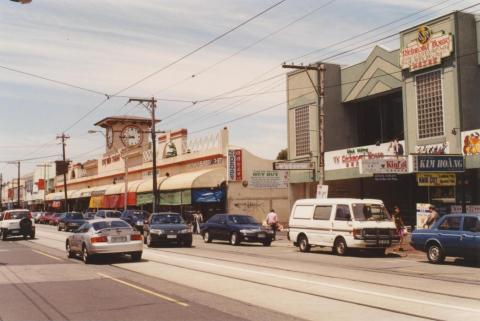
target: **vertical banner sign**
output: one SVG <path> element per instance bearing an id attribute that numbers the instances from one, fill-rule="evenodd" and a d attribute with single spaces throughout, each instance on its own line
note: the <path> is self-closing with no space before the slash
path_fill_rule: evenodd
<path id="1" fill-rule="evenodd" d="M 324 199 L 328 198 L 328 185 L 319 185 L 321 184 L 317 185 L 317 193 L 316 198 L 319 199 Z"/>
<path id="2" fill-rule="evenodd" d="M 228 153 L 228 180 L 231 181 L 241 181 L 243 177 L 242 176 L 242 150 L 238 149 L 239 150 L 229 150 Z"/>

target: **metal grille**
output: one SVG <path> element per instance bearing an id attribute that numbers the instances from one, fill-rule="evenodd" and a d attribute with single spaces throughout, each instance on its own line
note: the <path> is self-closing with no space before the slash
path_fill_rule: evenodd
<path id="1" fill-rule="evenodd" d="M 296 156 L 300 156 L 309 155 L 310 151 L 310 144 L 309 121 L 309 106 L 302 106 L 304 107 L 299 107 L 295 109 L 295 123 L 296 145 Z"/>
<path id="2" fill-rule="evenodd" d="M 441 75 L 441 71 L 439 70 L 417 76 L 416 79 L 417 108 L 418 116 L 418 130 L 420 139 L 440 136 L 444 135 L 443 103 L 442 94 L 443 92 Z"/>

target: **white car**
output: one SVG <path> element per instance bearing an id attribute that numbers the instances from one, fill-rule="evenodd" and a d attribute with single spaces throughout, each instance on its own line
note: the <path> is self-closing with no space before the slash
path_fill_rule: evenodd
<path id="1" fill-rule="evenodd" d="M 132 261 L 140 261 L 142 256 L 143 246 L 143 239 L 141 234 L 133 229 L 128 223 L 123 220 L 114 218 L 108 219 L 96 219 L 86 222 L 71 235 L 66 240 L 66 249 L 69 259 L 80 253 L 82 259 L 86 264 L 91 262 L 93 256 L 104 254 L 112 254 L 121 253 L 131 255 Z"/>
<path id="2" fill-rule="evenodd" d="M 28 236 L 32 239 L 35 238 L 35 223 L 32 217 L 31 212 L 27 209 L 16 209 L 12 210 L 7 210 L 4 212 L 2 220 L 0 222 L 0 228 L 2 240 L 5 241 L 10 236 L 22 236 L 25 240 Z"/>

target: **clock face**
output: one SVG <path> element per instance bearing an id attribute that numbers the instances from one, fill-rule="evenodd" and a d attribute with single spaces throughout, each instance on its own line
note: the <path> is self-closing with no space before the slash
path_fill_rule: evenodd
<path id="1" fill-rule="evenodd" d="M 107 127 L 106 131 L 106 135 L 107 147 L 111 147 L 113 143 L 113 131 L 112 127 Z"/>
<path id="2" fill-rule="evenodd" d="M 124 145 L 128 147 L 131 147 L 140 145 L 142 141 L 142 136 L 141 131 L 138 127 L 134 126 L 127 126 L 122 130 L 121 134 L 121 138 Z"/>

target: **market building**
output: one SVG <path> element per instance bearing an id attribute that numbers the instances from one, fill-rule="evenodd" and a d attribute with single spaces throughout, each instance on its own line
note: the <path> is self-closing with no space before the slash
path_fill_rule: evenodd
<path id="1" fill-rule="evenodd" d="M 203 137 L 189 138 L 187 129 L 181 129 L 160 134 L 157 138 L 157 181 L 160 201 L 158 205 L 159 211 L 174 211 L 184 213 L 200 210 L 206 219 L 216 213 L 240 213 L 253 215 L 261 222 L 272 207 L 275 209 L 283 222 L 287 221 L 289 212 L 288 193 L 288 173 L 272 171 L 272 161 L 259 158 L 241 147 L 231 146 L 229 142 L 228 129 L 224 128 L 218 132 Z M 106 149 L 102 158 L 71 164 L 67 174 L 68 208 L 76 210 L 116 209 L 133 208 L 145 209 L 151 211 L 153 202 L 152 150 L 149 138 L 151 119 L 128 116 L 106 117 L 95 124 L 105 130 Z M 64 206 L 63 176 L 56 176 L 55 193 L 48 194 L 46 198 L 49 207 L 59 209 Z"/>
<path id="2" fill-rule="evenodd" d="M 416 204 L 435 203 L 445 212 L 479 211 L 480 197 L 480 120 L 478 103 L 480 83 L 480 18 L 468 13 L 454 12 L 400 32 L 400 49 L 391 51 L 378 46 L 373 49 L 365 61 L 346 67 L 326 63 L 324 90 L 325 130 L 325 179 L 329 189 L 328 197 L 382 198 L 388 207 L 400 205 L 410 224 L 415 224 Z M 317 186 L 320 154 L 318 100 L 304 69 L 287 74 L 288 102 L 288 138 L 289 160 L 295 162 L 315 162 L 317 171 L 291 171 L 289 192 L 292 202 L 298 198 L 315 197 Z M 317 86 L 319 78 L 316 71 L 308 71 Z"/>

